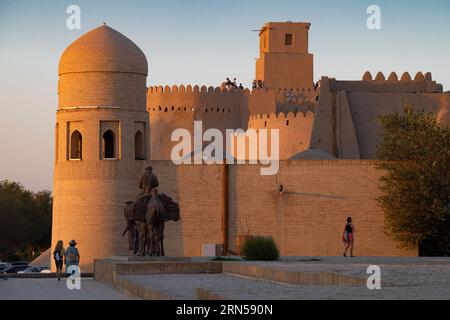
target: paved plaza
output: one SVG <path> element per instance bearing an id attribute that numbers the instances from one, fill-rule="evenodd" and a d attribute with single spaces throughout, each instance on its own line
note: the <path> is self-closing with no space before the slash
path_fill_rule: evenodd
<path id="1" fill-rule="evenodd" d="M 334 257 L 300 258 L 292 257 L 283 261 L 271 262 L 249 262 L 243 261 L 239 263 L 287 271 L 296 271 L 310 273 L 329 272 L 359 278 L 366 279 L 370 276 L 367 272 L 367 266 L 376 265 L 381 268 L 381 289 L 370 290 L 365 286 L 329 285 L 298 285 L 264 280 L 224 273 L 203 275 L 199 274 L 127 275 L 122 277 L 128 280 L 177 299 L 195 299 L 195 289 L 200 288 L 209 292 L 228 299 L 243 299 L 247 300 L 258 299 L 266 300 L 291 299 L 301 300 L 310 299 L 450 299 L 450 258 L 384 257 L 358 257 L 354 258 Z"/>
<path id="2" fill-rule="evenodd" d="M 65 278 L 60 281 L 50 278 L 0 278 L 0 300 L 115 300 L 132 299 L 129 296 L 115 289 L 102 284 L 95 281 L 91 278 L 81 278 L 81 290 L 69 290 L 66 285 L 66 280 Z"/>
<path id="3" fill-rule="evenodd" d="M 368 279 L 367 266 L 376 265 L 381 268 L 381 290 L 370 290 L 364 285 L 302 285 L 272 281 L 225 272 L 217 273 L 128 274 L 119 276 L 121 280 L 125 280 L 129 287 L 139 286 L 173 299 L 196 299 L 195 291 L 199 289 L 225 299 L 263 300 L 294 299 L 298 300 L 313 299 L 450 299 L 450 258 L 383 257 L 358 257 L 354 258 L 334 257 L 289 257 L 277 262 L 251 262 L 247 261 L 231 262 L 241 265 L 248 265 L 252 268 L 262 267 L 279 271 L 310 273 L 330 273 L 364 279 Z M 10 278 L 0 280 L 0 299 L 133 299 L 133 297 L 120 290 L 105 285 L 88 278 L 82 278 L 82 290 L 67 290 L 65 279 L 59 282 L 54 279 L 32 279 Z"/>

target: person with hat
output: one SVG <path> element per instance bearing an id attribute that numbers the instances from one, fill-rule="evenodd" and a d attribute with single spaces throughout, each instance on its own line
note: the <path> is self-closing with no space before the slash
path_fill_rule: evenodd
<path id="1" fill-rule="evenodd" d="M 69 247 L 65 250 L 65 254 L 66 274 L 68 269 L 68 268 L 73 265 L 74 265 L 78 266 L 80 261 L 80 256 L 78 250 L 75 246 L 77 244 L 75 240 L 71 240 L 69 243 Z"/>
<path id="2" fill-rule="evenodd" d="M 141 195 L 150 194 L 151 194 L 151 190 L 158 187 L 159 185 L 159 181 L 157 177 L 152 171 L 152 167 L 148 166 L 145 170 L 144 174 L 140 177 L 139 182 L 139 187 L 141 190 Z"/>

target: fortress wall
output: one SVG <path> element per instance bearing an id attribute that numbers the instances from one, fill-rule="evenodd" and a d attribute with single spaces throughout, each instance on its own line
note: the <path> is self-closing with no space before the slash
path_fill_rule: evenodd
<path id="1" fill-rule="evenodd" d="M 204 130 L 211 128 L 217 128 L 223 132 L 227 129 L 233 129 L 240 128 L 247 129 L 249 116 L 252 114 L 251 110 L 269 110 L 276 113 L 284 112 L 276 110 L 287 110 L 286 114 L 291 110 L 295 113 L 301 111 L 305 113 L 315 110 L 317 91 L 305 89 L 292 89 L 291 94 L 292 98 L 287 102 L 287 91 L 270 89 L 242 90 L 230 90 L 210 87 L 186 86 L 169 86 L 148 87 L 147 100 L 147 107 L 150 117 L 151 160 L 166 160 L 170 159 L 171 150 L 177 142 L 171 142 L 170 138 L 173 131 L 179 128 L 187 129 L 193 136 L 193 121 L 202 121 Z M 301 126 L 301 141 L 293 145 L 282 152 L 287 157 L 291 156 L 294 151 L 298 150 L 298 144 L 302 144 L 301 149 L 303 151 L 308 126 Z M 287 135 L 282 141 L 292 140 L 298 140 L 293 129 L 291 130 L 283 130 L 283 135 Z M 292 120 L 298 123 L 297 119 Z M 274 125 L 279 121 L 275 120 Z M 278 125 L 281 129 L 284 126 Z"/>
<path id="2" fill-rule="evenodd" d="M 421 109 L 438 114 L 443 114 L 450 108 L 449 95 L 442 92 L 442 86 L 431 80 L 431 75 L 427 73 L 424 77 L 420 74 L 416 75 L 415 80 L 410 80 L 409 75 L 403 75 L 401 81 L 392 73 L 386 81 L 381 73 L 377 75 L 377 80 L 371 80 L 371 75 L 366 73 L 363 81 L 338 81 L 325 77 L 321 78 L 321 93 L 317 109 L 315 113 L 315 120 L 311 137 L 311 146 L 325 151 L 332 155 L 346 159 L 375 159 L 376 144 L 380 141 L 380 129 L 377 119 L 378 115 L 394 112 L 402 112 L 406 101 L 415 109 Z"/>
<path id="3" fill-rule="evenodd" d="M 358 142 L 360 154 L 362 159 L 375 159 L 376 146 L 381 140 L 380 136 L 381 128 L 377 120 L 377 115 L 386 114 L 394 112 L 403 112 L 404 105 L 406 101 L 413 109 L 419 110 L 424 109 L 429 112 L 436 113 L 442 108 L 442 94 L 436 93 L 374 93 L 352 92 L 347 94 L 348 99 Z"/>
<path id="4" fill-rule="evenodd" d="M 357 227 L 355 254 L 367 256 L 406 255 L 417 255 L 417 251 L 398 248 L 396 243 L 383 232 L 383 213 L 374 200 L 380 193 L 377 188 L 378 180 L 382 172 L 375 169 L 373 161 L 347 161 L 304 160 L 300 161 L 281 161 L 279 173 L 273 176 L 261 176 L 259 165 L 228 165 L 229 218 L 228 233 L 230 250 L 237 252 L 241 236 L 256 235 L 272 236 L 280 248 L 282 255 L 310 256 L 339 255 L 343 252 L 341 238 L 346 216 L 352 216 Z M 59 239 L 66 242 L 76 238 L 80 252 L 82 273 L 92 271 L 92 260 L 115 255 L 130 254 L 127 248 L 127 237 L 121 237 L 125 224 L 123 213 L 124 202 L 133 200 L 138 192 L 137 181 L 144 168 L 150 164 L 160 181 L 159 191 L 170 195 L 180 205 L 181 221 L 167 223 L 165 231 L 165 247 L 167 256 L 201 256 L 203 243 L 223 243 L 222 217 L 224 205 L 223 199 L 224 165 L 188 165 L 177 166 L 169 161 L 150 161 L 136 162 L 108 161 L 102 162 L 84 161 L 80 162 L 66 162 L 57 166 L 55 174 L 53 233 L 52 248 Z M 278 191 L 279 184 L 283 184 L 283 194 Z"/>
<path id="5" fill-rule="evenodd" d="M 268 114 L 276 112 L 276 95 L 274 89 L 266 89 L 260 88 L 262 89 L 254 89 L 248 93 L 248 106 L 249 114 Z"/>
<path id="6" fill-rule="evenodd" d="M 116 106 L 124 109 L 137 110 L 142 110 L 141 107 L 145 105 L 146 77 L 140 74 L 127 73 L 99 72 L 87 72 L 83 73 L 70 73 L 60 75 L 58 84 L 59 104 L 59 108 L 65 107 L 84 106 Z"/>
<path id="7" fill-rule="evenodd" d="M 161 86 L 149 87 L 147 94 L 147 109 L 154 112 L 153 108 L 157 109 L 159 107 L 165 108 L 166 107 L 170 108 L 173 106 L 177 109 L 178 107 L 202 110 L 206 108 L 224 108 L 236 111 L 241 107 L 242 99 L 245 96 L 243 90 L 230 90 L 204 86 L 200 87 L 196 85 L 193 88 L 191 85 L 183 86 L 185 85 L 175 86 L 167 86 L 163 87 Z"/>
<path id="8" fill-rule="evenodd" d="M 242 113 L 246 105 L 246 97 L 242 90 L 235 90 L 229 91 L 225 89 L 209 87 L 210 88 L 194 86 L 193 89 L 190 85 L 185 88 L 184 86 L 162 87 L 152 87 L 148 88 L 147 103 L 150 119 L 151 159 L 156 160 L 169 160 L 172 148 L 178 143 L 171 141 L 171 134 L 176 129 L 183 128 L 188 130 L 193 138 L 193 131 L 194 121 L 202 121 L 203 131 L 212 128 L 216 128 L 220 130 L 224 133 L 226 129 L 240 128 L 242 125 L 241 119 L 243 118 Z"/>
<path id="9" fill-rule="evenodd" d="M 239 237 L 250 235 L 272 236 L 281 250 L 281 255 L 308 256 L 328 256 L 341 255 L 343 250 L 341 238 L 347 216 L 352 216 L 356 227 L 355 242 L 355 254 L 362 256 L 414 256 L 418 253 L 416 249 L 410 250 L 397 247 L 397 243 L 384 233 L 384 218 L 382 210 L 376 205 L 375 198 L 381 194 L 377 188 L 378 180 L 382 172 L 376 169 L 373 161 L 327 160 L 305 160 L 301 161 L 281 161 L 279 173 L 273 176 L 261 176 L 258 165 L 249 165 L 231 166 L 229 174 L 230 196 L 229 208 L 230 212 L 229 238 L 231 250 L 238 251 Z M 278 191 L 278 185 L 283 185 L 283 194 Z"/>
<path id="10" fill-rule="evenodd" d="M 266 88 L 259 88 L 247 92 L 248 100 L 248 106 L 249 114 L 266 114 L 284 112 L 284 113 L 301 111 L 305 113 L 309 111 L 314 111 L 316 106 L 319 93 L 319 89 L 315 90 L 312 88 L 280 88 L 276 89 Z"/>
<path id="11" fill-rule="evenodd" d="M 256 130 L 263 129 L 269 129 L 269 135 L 270 133 L 270 129 L 279 129 L 279 156 L 281 160 L 285 160 L 302 151 L 308 149 L 314 120 L 314 115 L 310 112 L 305 114 L 301 112 L 294 113 L 290 112 L 287 114 L 282 113 L 266 115 L 254 115 L 250 117 L 248 127 Z"/>
<path id="12" fill-rule="evenodd" d="M 222 195 L 224 166 L 192 165 L 183 165 L 179 166 L 175 165 L 170 161 L 151 161 L 154 173 L 158 176 L 160 183 L 158 190 L 171 196 L 175 201 L 179 203 L 181 212 L 181 220 L 167 223 L 165 230 L 165 250 L 167 256 L 202 256 L 202 243 L 223 243 L 223 237 L 222 221 L 223 205 L 223 200 Z"/>
<path id="13" fill-rule="evenodd" d="M 179 112 L 176 108 L 173 112 L 170 108 L 166 113 L 164 110 L 160 111 L 149 111 L 150 125 L 150 159 L 155 160 L 171 160 L 171 152 L 173 148 L 178 142 L 171 142 L 171 133 L 176 129 L 183 128 L 187 129 L 193 137 L 193 124 L 196 117 L 195 112 L 187 108 L 185 112 L 182 108 Z"/>
<path id="14" fill-rule="evenodd" d="M 330 87 L 333 92 L 342 90 L 350 92 L 368 92 L 401 93 L 422 93 L 426 92 L 431 93 L 442 93 L 443 90 L 441 85 L 432 80 L 431 72 L 424 75 L 420 72 L 415 75 L 413 80 L 407 71 L 400 78 L 395 72 L 391 72 L 387 77 L 380 71 L 373 80 L 370 73 L 366 72 L 362 81 L 346 81 L 330 79 Z"/>

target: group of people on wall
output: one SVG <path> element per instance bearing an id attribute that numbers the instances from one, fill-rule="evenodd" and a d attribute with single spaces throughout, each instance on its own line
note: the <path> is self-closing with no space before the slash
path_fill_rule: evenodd
<path id="1" fill-rule="evenodd" d="M 225 88 L 227 88 L 229 90 L 235 89 L 239 89 L 243 90 L 244 88 L 241 82 L 238 87 L 236 80 L 236 78 L 232 79 L 234 80 L 232 82 L 227 76 L 225 83 Z"/>
<path id="2" fill-rule="evenodd" d="M 252 89 L 260 88 L 264 88 L 264 84 L 262 80 L 253 80 L 252 85 Z"/>

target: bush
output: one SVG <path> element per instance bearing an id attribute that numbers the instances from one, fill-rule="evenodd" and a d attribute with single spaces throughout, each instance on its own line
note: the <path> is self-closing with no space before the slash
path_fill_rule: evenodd
<path id="1" fill-rule="evenodd" d="M 246 260 L 254 260 L 273 261 L 278 259 L 280 255 L 279 250 L 275 242 L 271 237 L 266 237 L 259 236 L 255 237 L 251 237 L 245 241 L 242 248 L 243 258 Z"/>

